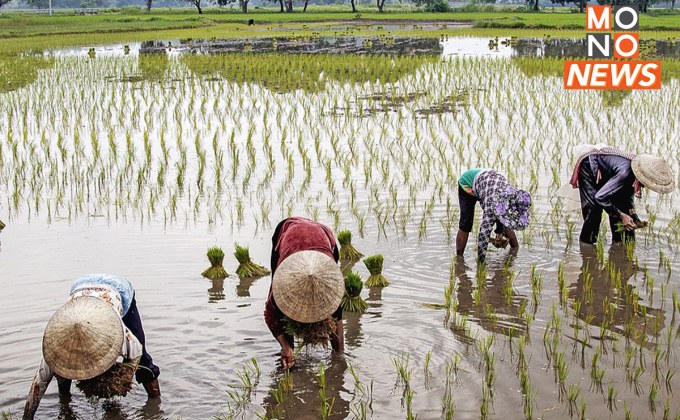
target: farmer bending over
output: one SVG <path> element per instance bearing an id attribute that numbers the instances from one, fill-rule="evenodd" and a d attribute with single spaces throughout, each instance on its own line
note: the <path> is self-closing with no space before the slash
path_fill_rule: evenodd
<path id="1" fill-rule="evenodd" d="M 582 152 L 577 162 L 570 181 L 572 186 L 579 189 L 582 213 L 584 222 L 580 235 L 580 241 L 591 245 L 597 241 L 603 210 L 607 212 L 612 232 L 612 242 L 619 242 L 623 239 L 635 240 L 634 230 L 645 225 L 640 220 L 634 208 L 634 196 L 641 197 L 641 188 L 646 187 L 660 194 L 672 192 L 675 188 L 674 176 L 667 162 L 662 158 L 644 154 L 639 155 L 623 152 L 612 147 L 582 146 Z"/>
<path id="2" fill-rule="evenodd" d="M 294 364 L 294 337 L 284 329 L 292 321 L 302 328 L 307 328 L 322 332 L 321 336 L 325 338 L 323 345 L 330 341 L 333 351 L 343 352 L 343 335 L 342 310 L 339 306 L 344 292 L 344 278 L 337 264 L 339 256 L 335 238 L 330 228 L 305 218 L 293 217 L 281 221 L 276 228 L 272 240 L 271 266 L 272 282 L 264 312 L 264 318 L 271 332 L 281 346 L 281 360 L 283 368 L 291 368 Z"/>
<path id="3" fill-rule="evenodd" d="M 69 395 L 72 380 L 85 380 L 97 377 L 108 371 L 121 355 L 125 363 L 130 363 L 137 371 L 131 370 L 129 381 L 134 371 L 137 382 L 142 383 L 149 398 L 160 397 L 160 390 L 157 378 L 160 372 L 159 368 L 153 364 L 152 357 L 146 352 L 145 337 L 135 299 L 135 292 L 128 280 L 108 275 L 96 274 L 82 277 L 74 282 L 71 288 L 68 302 L 56 311 L 50 319 L 45 330 L 42 342 L 43 359 L 33 381 L 25 406 L 23 419 L 32 419 L 45 392 L 52 378 L 56 376 L 60 395 Z"/>
<path id="4" fill-rule="evenodd" d="M 475 204 L 479 201 L 483 210 L 483 217 L 480 227 L 477 246 L 477 256 L 479 262 L 484 262 L 492 230 L 496 233 L 495 243 L 500 244 L 505 236 L 513 249 L 519 246 L 514 230 L 523 230 L 528 226 L 531 198 L 528 192 L 512 187 L 504 176 L 493 170 L 487 169 L 470 169 L 462 174 L 458 182 L 458 190 L 460 213 L 459 229 L 456 240 L 457 255 L 463 255 L 473 225 Z"/>

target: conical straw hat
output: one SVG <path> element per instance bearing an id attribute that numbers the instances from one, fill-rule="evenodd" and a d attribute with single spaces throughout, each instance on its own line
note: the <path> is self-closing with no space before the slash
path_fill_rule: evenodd
<path id="1" fill-rule="evenodd" d="M 675 190 L 675 185 L 674 176 L 670 167 L 665 159 L 647 154 L 636 155 L 631 164 L 632 169 L 638 181 L 651 190 L 661 194 L 669 193 Z"/>
<path id="2" fill-rule="evenodd" d="M 67 303 L 57 310 L 48 322 L 43 337 L 43 357 L 50 368 L 58 375 L 64 378 L 76 380 L 83 380 L 92 378 L 101 374 L 110 368 L 120 355 L 124 339 L 122 321 L 120 317 L 111 305 L 99 299 L 92 297 L 80 297 Z"/>
<path id="3" fill-rule="evenodd" d="M 298 322 L 305 323 L 312 323 L 324 320 L 332 315 L 340 305 L 344 291 L 344 279 L 338 266 L 331 257 L 317 251 L 299 251 L 286 258 L 277 268 L 273 279 L 272 288 L 274 299 L 277 305 L 286 316 Z"/>

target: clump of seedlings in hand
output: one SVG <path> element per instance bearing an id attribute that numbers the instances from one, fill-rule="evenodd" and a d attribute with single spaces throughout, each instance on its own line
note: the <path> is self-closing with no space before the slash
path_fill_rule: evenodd
<path id="1" fill-rule="evenodd" d="M 269 274 L 271 272 L 266 268 L 253 262 L 250 257 L 248 248 L 236 244 L 234 255 L 239 262 L 239 266 L 236 271 L 236 274 L 243 278 L 261 277 Z"/>
<path id="2" fill-rule="evenodd" d="M 386 278 L 382 274 L 383 264 L 384 258 L 381 254 L 377 254 L 366 258 L 363 261 L 365 265 L 371 274 L 366 281 L 365 284 L 368 287 L 384 287 L 390 285 Z"/>
<path id="3" fill-rule="evenodd" d="M 351 312 L 363 312 L 368 306 L 365 300 L 360 295 L 363 287 L 363 283 L 360 276 L 354 272 L 347 273 L 345 280 L 345 292 L 340 305 L 344 311 Z"/>
<path id="4" fill-rule="evenodd" d="M 338 233 L 338 240 L 341 246 L 339 251 L 339 255 L 341 260 L 357 260 L 364 256 L 352 245 L 352 236 L 351 231 L 347 230 L 343 230 Z"/>
<path id="5" fill-rule="evenodd" d="M 327 348 L 331 337 L 337 335 L 336 326 L 336 322 L 330 317 L 321 321 L 313 323 L 301 323 L 284 316 L 282 320 L 285 333 L 301 340 L 303 346 L 320 346 Z"/>
<path id="6" fill-rule="evenodd" d="M 77 381 L 76 386 L 83 392 L 86 397 L 111 398 L 118 396 L 125 396 L 132 388 L 132 382 L 136 369 L 136 365 L 131 363 L 114 363 L 114 365 L 102 374 L 90 379 Z"/>
<path id="7" fill-rule="evenodd" d="M 210 262 L 211 267 L 205 270 L 201 275 L 205 277 L 211 279 L 222 279 L 228 277 L 228 273 L 226 271 L 223 267 L 224 252 L 218 247 L 212 247 L 208 249 L 207 256 Z"/>

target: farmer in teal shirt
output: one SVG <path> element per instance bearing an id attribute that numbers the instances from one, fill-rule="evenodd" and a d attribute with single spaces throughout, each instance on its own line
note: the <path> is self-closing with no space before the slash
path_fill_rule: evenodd
<path id="1" fill-rule="evenodd" d="M 479 201 L 484 213 L 478 237 L 477 254 L 479 262 L 484 262 L 492 229 L 496 226 L 495 232 L 499 241 L 504 235 L 513 249 L 519 246 L 514 230 L 524 230 L 528 225 L 531 202 L 529 193 L 512 187 L 504 176 L 493 170 L 487 169 L 470 169 L 460 176 L 458 190 L 460 213 L 459 229 L 456 240 L 457 255 L 463 255 L 473 225 L 475 204 Z"/>

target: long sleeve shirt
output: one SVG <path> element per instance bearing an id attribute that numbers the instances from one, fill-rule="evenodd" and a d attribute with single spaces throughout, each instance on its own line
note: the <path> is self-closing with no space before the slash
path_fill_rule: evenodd
<path id="1" fill-rule="evenodd" d="M 497 201 L 496 197 L 498 192 L 504 190 L 510 186 L 506 178 L 497 172 L 492 170 L 487 170 L 480 173 L 475 177 L 473 189 L 480 201 L 480 204 L 483 210 L 483 215 L 478 236 L 477 249 L 478 261 L 483 262 L 485 261 L 488 246 L 491 234 L 497 221 L 495 213 L 495 208 Z"/>
<path id="2" fill-rule="evenodd" d="M 83 297 L 95 297 L 108 303 L 123 317 L 124 305 L 127 301 L 127 309 L 129 309 L 131 300 L 134 292 L 130 286 L 129 300 L 124 299 L 123 295 L 128 293 L 127 287 L 130 283 L 123 279 L 117 284 L 122 285 L 122 293 L 110 285 L 114 278 L 109 276 L 106 281 L 100 283 L 94 282 L 98 275 L 83 278 L 76 281 L 71 290 L 69 301 Z M 23 418 L 28 420 L 33 418 L 40 402 L 55 374 L 43 358 L 35 375 L 26 401 Z M 137 365 L 143 353 L 143 346 L 131 331 L 121 322 L 125 337 L 119 353 L 125 360 Z"/>
<path id="3" fill-rule="evenodd" d="M 634 186 L 636 179 L 631 166 L 631 160 L 621 156 L 613 155 L 593 155 L 588 156 L 587 160 L 582 163 L 590 164 L 593 174 L 597 174 L 598 183 L 598 190 L 594 198 L 597 203 L 610 215 L 616 216 L 621 213 L 629 214 L 629 211 L 634 208 Z M 618 208 L 617 205 L 624 205 L 628 208 Z"/>
<path id="4" fill-rule="evenodd" d="M 337 262 L 340 258 L 335 238 L 330 228 L 324 225 L 304 218 L 292 217 L 281 222 L 275 231 L 272 241 L 273 245 L 271 263 L 272 279 L 279 264 L 295 252 L 311 250 L 321 252 L 332 258 Z M 265 321 L 273 336 L 277 337 L 284 334 L 282 320 L 284 315 L 275 302 L 271 287 L 270 288 L 264 312 Z M 342 319 L 342 311 L 340 307 L 332 316 L 336 320 Z"/>

